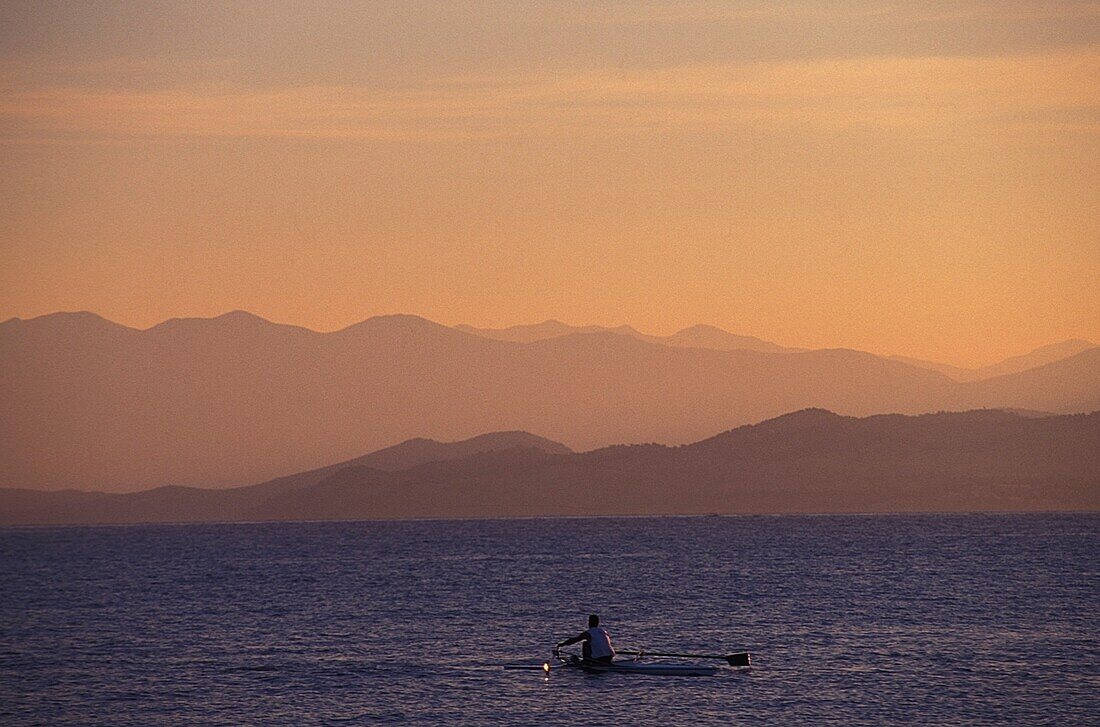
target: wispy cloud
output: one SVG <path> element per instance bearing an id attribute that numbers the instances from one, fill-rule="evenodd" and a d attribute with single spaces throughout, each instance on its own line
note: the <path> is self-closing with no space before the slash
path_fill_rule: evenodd
<path id="1" fill-rule="evenodd" d="M 261 91 L 223 84 L 204 84 L 160 90 L 137 91 L 74 85 L 26 87 L 9 74 L 0 87 L 0 134 L 7 140 L 217 136 L 438 140 L 536 134 L 596 135 L 671 130 L 720 131 L 740 126 L 771 127 L 809 126 L 839 129 L 870 127 L 933 133 L 949 129 L 1043 125 L 1093 133 L 1100 130 L 1100 99 L 1094 80 L 1100 76 L 1100 51 L 1089 49 L 1041 55 L 998 57 L 886 57 L 700 66 L 624 71 L 613 70 L 461 77 L 396 90 L 347 85 L 315 85 Z"/>

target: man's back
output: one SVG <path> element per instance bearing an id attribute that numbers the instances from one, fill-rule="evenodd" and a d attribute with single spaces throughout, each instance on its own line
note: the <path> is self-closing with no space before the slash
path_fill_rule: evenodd
<path id="1" fill-rule="evenodd" d="M 590 658 L 595 659 L 605 659 L 614 657 L 615 652 L 612 646 L 610 636 L 606 629 L 599 626 L 588 628 L 590 651 Z"/>

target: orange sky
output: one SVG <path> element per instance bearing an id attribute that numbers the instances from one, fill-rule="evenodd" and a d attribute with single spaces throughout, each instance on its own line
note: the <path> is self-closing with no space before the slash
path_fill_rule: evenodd
<path id="1" fill-rule="evenodd" d="M 5 2 L 0 14 L 0 318 L 84 309 L 141 328 L 169 317 L 242 310 L 327 331 L 379 313 L 412 312 L 443 323 L 499 326 L 557 318 L 572 323 L 628 324 L 656 334 L 703 322 L 793 346 L 843 346 L 975 366 L 1068 337 L 1100 339 L 1100 8 L 1096 3 L 998 2 L 896 4 L 776 1 L 755 3 L 384 3 L 306 4 Z"/>

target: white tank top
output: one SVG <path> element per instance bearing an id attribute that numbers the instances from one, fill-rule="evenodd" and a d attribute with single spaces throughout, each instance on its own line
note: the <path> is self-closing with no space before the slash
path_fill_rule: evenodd
<path id="1" fill-rule="evenodd" d="M 587 630 L 590 637 L 590 653 L 592 658 L 598 658 L 610 656 L 614 656 L 615 652 L 612 646 L 609 634 L 603 627 L 594 627 Z"/>

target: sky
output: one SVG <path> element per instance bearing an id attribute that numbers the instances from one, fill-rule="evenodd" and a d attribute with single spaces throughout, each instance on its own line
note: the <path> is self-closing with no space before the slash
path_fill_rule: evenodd
<path id="1" fill-rule="evenodd" d="M 703 2 L 449 3 L 19 2 L 0 3 L 0 319 L 82 309 L 137 328 L 180 316 L 210 316 L 241 308 L 276 321 L 331 331 L 379 313 L 415 313 L 445 324 L 504 326 L 553 318 L 574 324 L 624 324 L 662 335 L 699 322 L 793 346 L 854 348 L 976 367 L 1068 337 L 1100 339 L 1100 2 Z"/>

